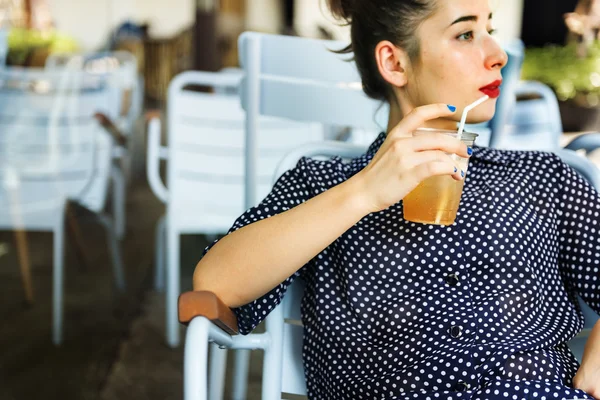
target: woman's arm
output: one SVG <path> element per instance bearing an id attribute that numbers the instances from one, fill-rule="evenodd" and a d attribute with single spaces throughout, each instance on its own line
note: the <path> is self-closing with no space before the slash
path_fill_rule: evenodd
<path id="1" fill-rule="evenodd" d="M 365 201 L 359 195 L 362 189 L 358 187 L 356 181 L 349 180 L 283 213 L 255 222 L 229 234 L 220 240 L 200 261 L 194 273 L 194 290 L 209 290 L 217 294 L 229 307 L 234 308 L 246 304 L 267 292 L 294 273 L 368 213 Z"/>
<path id="2" fill-rule="evenodd" d="M 573 384 L 574 388 L 583 390 L 595 398 L 600 400 L 600 319 L 595 325 L 591 333 L 586 342 L 581 365 L 573 380 Z"/>
<path id="3" fill-rule="evenodd" d="M 206 290 L 214 292 L 231 308 L 242 306 L 262 296 L 292 275 L 367 214 L 385 209 L 399 201 L 423 180 L 434 175 L 451 175 L 457 180 L 462 179 L 455 162 L 448 154 L 457 154 L 464 158 L 469 156 L 466 146 L 456 139 L 446 135 L 427 135 L 412 137 L 412 132 L 426 121 L 454 113 L 447 106 L 438 104 L 417 108 L 403 119 L 388 135 L 385 141 L 368 166 L 345 182 L 293 208 L 274 216 L 257 221 L 231 233 L 222 239 L 211 248 L 197 265 L 194 275 L 194 290 Z M 280 193 L 281 197 L 290 193 Z"/>

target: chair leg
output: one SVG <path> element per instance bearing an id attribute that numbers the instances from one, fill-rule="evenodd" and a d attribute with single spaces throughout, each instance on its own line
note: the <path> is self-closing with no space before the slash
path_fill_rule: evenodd
<path id="1" fill-rule="evenodd" d="M 172 228 L 171 224 L 167 224 L 167 249 L 166 282 L 166 330 L 167 344 L 173 348 L 178 347 L 180 341 L 178 317 L 177 301 L 180 294 L 180 240 L 179 233 Z"/>
<path id="2" fill-rule="evenodd" d="M 111 177 L 113 181 L 113 205 L 116 237 L 120 240 L 124 237 L 126 228 L 126 214 L 125 210 L 126 202 L 126 183 L 122 172 L 117 166 L 113 165 L 111 171 Z"/>
<path id="3" fill-rule="evenodd" d="M 63 312 L 64 272 L 64 226 L 61 222 L 54 231 L 53 234 L 53 344 L 58 345 L 62 344 L 63 334 Z"/>
<path id="4" fill-rule="evenodd" d="M 162 216 L 157 222 L 155 230 L 155 268 L 154 285 L 156 291 L 161 292 L 164 290 L 165 266 L 165 256 L 166 234 L 165 216 Z"/>
<path id="5" fill-rule="evenodd" d="M 207 363 L 210 322 L 206 318 L 198 317 L 192 320 L 187 329 L 186 338 L 186 342 L 184 350 L 184 400 L 207 400 L 207 376 L 206 371 Z"/>
<path id="6" fill-rule="evenodd" d="M 75 248 L 75 252 L 78 263 L 77 263 L 81 270 L 88 270 L 89 264 L 85 255 L 85 246 L 82 240 L 83 236 L 80 229 L 79 224 L 75 210 L 75 204 L 69 201 L 68 200 L 65 210 L 66 224 L 68 231 L 69 236 L 73 242 Z"/>
<path id="7" fill-rule="evenodd" d="M 20 229 L 14 231 L 18 253 L 22 281 L 25 294 L 26 302 L 31 306 L 34 302 L 34 297 L 31 270 L 31 265 L 29 257 L 29 253 L 26 232 Z"/>
<path id="8" fill-rule="evenodd" d="M 219 346 L 214 343 L 210 345 L 210 362 L 208 382 L 208 396 L 209 400 L 218 400 L 223 399 L 225 383 L 227 359 L 228 350 L 219 348 Z"/>
<path id="9" fill-rule="evenodd" d="M 31 267 L 26 234 L 24 230 L 20 212 L 20 199 L 17 191 L 10 190 L 10 197 L 11 201 L 9 211 L 11 215 L 13 225 L 15 229 L 15 236 L 19 259 L 19 263 L 26 301 L 30 305 L 34 303 L 33 289 L 31 275 Z"/>
<path id="10" fill-rule="evenodd" d="M 107 242 L 111 255 L 113 268 L 113 272 L 116 285 L 120 292 L 124 292 L 126 287 L 123 265 L 119 242 L 112 222 L 106 215 L 100 215 L 100 222 L 105 226 L 107 237 Z"/>
<path id="11" fill-rule="evenodd" d="M 235 350 L 235 358 L 232 397 L 233 400 L 242 400 L 247 398 L 247 385 L 248 375 L 250 356 L 250 350 Z"/>

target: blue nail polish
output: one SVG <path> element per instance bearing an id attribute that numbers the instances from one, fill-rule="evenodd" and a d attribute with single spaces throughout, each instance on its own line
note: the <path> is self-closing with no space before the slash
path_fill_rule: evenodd
<path id="1" fill-rule="evenodd" d="M 457 169 L 455 166 L 454 168 L 454 173 L 458 172 L 457 171 Z"/>
<path id="2" fill-rule="evenodd" d="M 473 149 L 470 147 L 468 147 L 467 152 L 470 157 L 473 153 Z"/>
<path id="3" fill-rule="evenodd" d="M 464 179 L 465 173 L 462 169 L 461 172 L 461 177 L 463 177 Z"/>
<path id="4" fill-rule="evenodd" d="M 456 109 L 456 107 L 452 105 L 447 105 L 448 109 L 452 112 L 454 112 Z"/>

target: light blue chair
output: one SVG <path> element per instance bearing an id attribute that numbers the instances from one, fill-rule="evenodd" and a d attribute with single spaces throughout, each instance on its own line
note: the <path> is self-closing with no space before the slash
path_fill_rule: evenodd
<path id="1" fill-rule="evenodd" d="M 561 148 L 560 141 L 563 131 L 561 117 L 557 98 L 551 88 L 541 82 L 531 81 L 523 81 L 518 83 L 515 91 L 516 101 L 510 114 L 505 129 L 494 140 L 493 147 L 506 149 L 523 150 L 534 150 L 558 152 Z M 588 153 L 600 148 L 600 133 L 587 133 L 577 137 L 564 148 L 575 151 L 580 150 Z"/>
<path id="2" fill-rule="evenodd" d="M 506 43 L 503 47 L 507 54 L 507 63 L 502 70 L 502 74 L 503 80 L 501 94 L 497 101 L 496 110 L 493 118 L 489 121 L 488 126 L 490 128 L 491 134 L 488 147 L 498 148 L 498 141 L 503 135 L 507 123 L 512 116 L 512 112 L 516 102 L 516 98 L 515 91 L 519 84 L 524 56 L 524 43 L 519 39 L 515 39 Z"/>

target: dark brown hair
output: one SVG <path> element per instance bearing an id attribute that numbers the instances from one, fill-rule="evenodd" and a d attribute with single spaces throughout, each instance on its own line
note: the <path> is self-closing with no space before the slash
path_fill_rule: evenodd
<path id="1" fill-rule="evenodd" d="M 418 26 L 434 12 L 435 0 L 327 0 L 331 12 L 338 20 L 342 20 L 351 27 L 351 44 L 338 52 L 342 54 L 352 53 L 362 80 L 363 90 L 369 97 L 380 100 L 390 100 L 391 91 L 389 85 L 381 76 L 378 70 L 375 57 L 375 48 L 378 43 L 384 40 L 388 40 L 406 51 L 412 62 L 418 62 L 420 51 L 419 41 L 416 32 Z"/>

